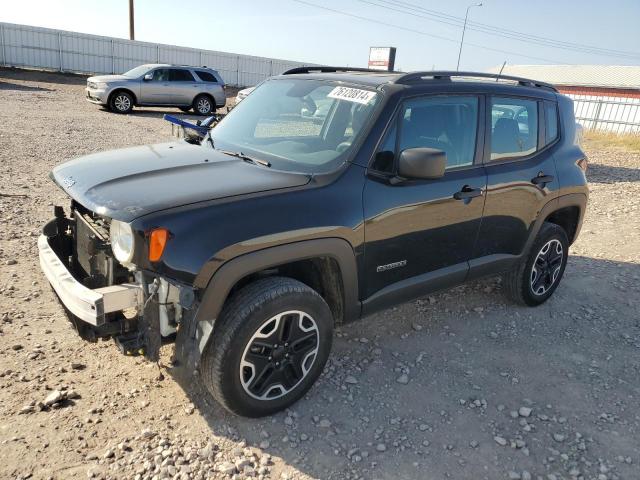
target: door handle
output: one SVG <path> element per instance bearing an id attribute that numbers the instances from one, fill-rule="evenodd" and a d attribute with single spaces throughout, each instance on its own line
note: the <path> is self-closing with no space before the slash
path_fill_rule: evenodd
<path id="1" fill-rule="evenodd" d="M 466 204 L 470 202 L 473 198 L 477 197 L 482 196 L 483 192 L 482 189 L 474 188 L 466 184 L 461 190 L 453 194 L 453 198 L 457 200 L 463 200 Z"/>
<path id="2" fill-rule="evenodd" d="M 540 185 L 543 189 L 546 185 L 546 184 L 551 182 L 554 180 L 554 176 L 550 175 L 545 175 L 542 171 L 538 176 L 534 177 L 531 181 L 534 185 Z"/>

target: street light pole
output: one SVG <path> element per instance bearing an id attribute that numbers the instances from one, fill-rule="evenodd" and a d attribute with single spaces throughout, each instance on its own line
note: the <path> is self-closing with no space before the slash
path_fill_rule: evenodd
<path id="1" fill-rule="evenodd" d="M 467 7 L 465 17 L 463 28 L 461 41 L 460 43 L 458 59 L 457 64 L 456 71 L 459 71 L 460 62 L 464 39 L 466 28 L 469 12 L 470 8 L 475 7 L 480 7 L 484 4 L 481 3 L 477 3 L 479 4 L 472 4 Z"/>
<path id="2" fill-rule="evenodd" d="M 130 40 L 135 40 L 134 23 L 134 0 L 129 0 L 129 28 Z"/>

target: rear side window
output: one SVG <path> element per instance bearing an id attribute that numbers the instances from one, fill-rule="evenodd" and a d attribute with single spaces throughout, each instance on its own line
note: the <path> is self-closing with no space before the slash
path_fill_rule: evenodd
<path id="1" fill-rule="evenodd" d="M 544 105 L 545 111 L 545 145 L 553 143 L 558 136 L 558 114 L 557 105 L 553 102 L 549 102 L 545 101 Z"/>
<path id="2" fill-rule="evenodd" d="M 214 75 L 209 72 L 203 71 L 196 71 L 197 75 L 202 81 L 206 82 L 217 83 L 217 80 Z"/>
<path id="3" fill-rule="evenodd" d="M 194 80 L 193 76 L 190 71 L 182 69 L 171 69 L 169 79 L 171 81 L 186 81 L 193 82 Z"/>
<path id="4" fill-rule="evenodd" d="M 537 148 L 538 130 L 538 101 L 516 98 L 491 98 L 491 160 L 498 160 L 506 158 L 514 158 L 527 156 L 535 152 Z"/>
<path id="5" fill-rule="evenodd" d="M 445 151 L 447 158 L 447 168 L 451 168 L 472 165 L 474 158 L 478 121 L 478 98 L 466 96 L 433 96 L 407 100 L 401 112 L 399 124 L 400 130 L 396 143 L 396 125 L 388 132 L 375 158 L 372 167 L 383 172 L 392 172 L 394 155 L 390 155 L 392 148 L 396 154 L 406 149 L 425 147 Z"/>

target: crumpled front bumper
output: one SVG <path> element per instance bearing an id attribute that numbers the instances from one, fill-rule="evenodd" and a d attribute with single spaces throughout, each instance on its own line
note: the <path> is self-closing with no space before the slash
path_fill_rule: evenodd
<path id="1" fill-rule="evenodd" d="M 143 291 L 141 286 L 137 284 L 127 283 L 94 289 L 87 288 L 74 277 L 51 246 L 46 235 L 41 235 L 38 240 L 39 259 L 42 270 L 63 304 L 74 316 L 87 323 L 97 327 L 103 325 L 106 320 L 106 314 L 136 307 L 141 312 L 143 299 Z"/>

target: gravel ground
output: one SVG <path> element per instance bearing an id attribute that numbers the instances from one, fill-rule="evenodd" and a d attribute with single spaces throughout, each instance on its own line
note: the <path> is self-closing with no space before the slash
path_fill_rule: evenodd
<path id="1" fill-rule="evenodd" d="M 171 128 L 161 119 L 162 109 L 139 109 L 126 117 L 104 111 L 83 100 L 84 78 L 47 73 L 0 70 L 0 353 L 0 478 L 159 478 L 482 479 L 636 479 L 640 477 L 640 286 L 640 154 L 613 149 L 589 150 L 591 199 L 581 237 L 573 247 L 563 282 L 551 301 L 533 310 L 505 303 L 498 278 L 486 279 L 412 302 L 339 329 L 327 368 L 317 385 L 291 410 L 266 419 L 251 420 L 229 416 L 199 388 L 190 373 L 171 367 L 171 346 L 164 347 L 160 366 L 120 354 L 112 342 L 85 343 L 73 332 L 38 267 L 36 240 L 41 225 L 52 217 L 52 205 L 69 203 L 46 176 L 53 166 L 73 157 L 103 150 L 167 140 Z"/>

